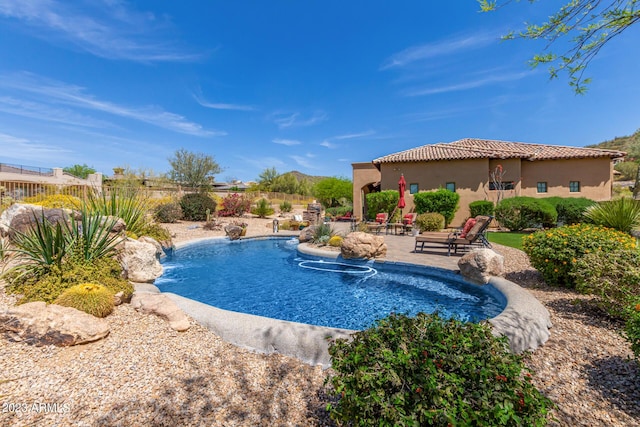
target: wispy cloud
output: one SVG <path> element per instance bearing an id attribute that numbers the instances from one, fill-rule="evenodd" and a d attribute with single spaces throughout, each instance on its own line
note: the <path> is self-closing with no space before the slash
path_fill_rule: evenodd
<path id="1" fill-rule="evenodd" d="M 333 139 L 340 140 L 349 139 L 360 138 L 370 136 L 375 134 L 376 132 L 373 130 L 368 130 L 368 131 L 357 133 L 346 134 L 333 137 Z"/>
<path id="2" fill-rule="evenodd" d="M 24 93 L 36 94 L 43 102 L 60 103 L 71 106 L 104 113 L 135 120 L 180 133 L 198 136 L 216 136 L 227 135 L 222 131 L 206 130 L 200 124 L 192 122 L 178 114 L 166 111 L 156 106 L 130 107 L 100 100 L 90 94 L 87 94 L 84 88 L 27 73 L 0 75 L 0 85 Z"/>
<path id="3" fill-rule="evenodd" d="M 307 157 L 300 156 L 294 155 L 288 156 L 295 161 L 299 166 L 310 169 L 317 169 L 317 166 Z"/>
<path id="4" fill-rule="evenodd" d="M 79 114 L 69 109 L 57 108 L 52 106 L 30 101 L 17 99 L 8 96 L 0 97 L 0 111 L 14 115 L 59 123 L 76 126 L 100 128 L 111 127 L 109 123 L 85 115 Z"/>
<path id="5" fill-rule="evenodd" d="M 328 148 L 332 149 L 338 147 L 338 145 L 332 143 L 328 140 L 324 140 L 318 145 Z"/>
<path id="6" fill-rule="evenodd" d="M 485 77 L 481 77 L 474 80 L 465 80 L 464 82 L 427 88 L 417 88 L 405 90 L 402 95 L 411 97 L 418 96 L 422 96 L 445 93 L 470 89 L 510 81 L 519 80 L 531 74 L 530 72 L 518 72 L 520 73 L 498 74 L 493 74 Z"/>
<path id="7" fill-rule="evenodd" d="M 26 138 L 18 137 L 2 133 L 0 133 L 0 143 L 2 146 L 2 157 L 38 162 L 44 161 L 51 162 L 51 160 L 66 156 L 74 151 L 54 145 L 40 143 L 32 141 Z"/>
<path id="8" fill-rule="evenodd" d="M 302 143 L 301 142 L 297 140 L 283 139 L 273 139 L 272 142 L 278 144 L 288 146 L 300 145 Z"/>
<path id="9" fill-rule="evenodd" d="M 170 35 L 163 34 L 171 27 L 164 18 L 147 12 L 140 12 L 130 9 L 122 2 L 116 1 L 94 2 L 63 2 L 55 0 L 0 0 L 0 16 L 10 19 L 21 21 L 29 34 L 49 42 L 67 42 L 96 56 L 112 59 L 120 59 L 141 62 L 159 62 L 192 61 L 200 59 L 204 55 L 183 51 L 176 46 Z M 92 7 L 91 11 L 81 9 Z"/>
<path id="10" fill-rule="evenodd" d="M 300 112 L 290 113 L 275 112 L 271 117 L 280 129 L 292 127 L 304 127 L 314 125 L 327 119 L 327 114 L 322 111 L 316 111 L 311 116 L 305 117 Z"/>
<path id="11" fill-rule="evenodd" d="M 415 62 L 436 58 L 437 57 L 455 55 L 463 51 L 484 47 L 499 40 L 501 34 L 497 32 L 482 32 L 477 33 L 461 35 L 436 42 L 408 48 L 393 55 L 384 61 L 380 69 L 382 70 L 405 67 Z"/>
<path id="12" fill-rule="evenodd" d="M 215 103 L 205 100 L 203 96 L 195 93 L 194 92 L 193 96 L 196 101 L 202 106 L 207 108 L 223 110 L 251 111 L 255 110 L 254 106 L 237 104 L 223 103 Z"/>

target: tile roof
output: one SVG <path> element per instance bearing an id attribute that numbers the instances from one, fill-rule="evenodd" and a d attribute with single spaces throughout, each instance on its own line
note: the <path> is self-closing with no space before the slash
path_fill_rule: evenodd
<path id="1" fill-rule="evenodd" d="M 451 143 L 441 143 L 426 145 L 377 158 L 373 160 L 373 164 L 404 162 L 414 162 L 448 160 L 475 159 L 485 158 L 500 159 L 518 158 L 530 160 L 570 159 L 581 158 L 599 158 L 603 157 L 616 158 L 624 157 L 626 153 L 621 151 L 600 149 L 549 145 L 465 138 Z"/>

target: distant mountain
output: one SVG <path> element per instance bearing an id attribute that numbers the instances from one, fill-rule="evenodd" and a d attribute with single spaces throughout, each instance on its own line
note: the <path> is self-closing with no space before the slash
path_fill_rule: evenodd
<path id="1" fill-rule="evenodd" d="M 281 174 L 282 175 L 291 174 L 296 177 L 297 181 L 303 181 L 301 180 L 305 179 L 311 183 L 314 183 L 326 178 L 328 177 L 324 176 L 316 176 L 308 175 L 298 171 L 292 171 Z"/>
<path id="2" fill-rule="evenodd" d="M 629 136 L 617 137 L 612 140 L 601 142 L 602 143 L 586 146 L 589 148 L 593 148 L 617 150 L 627 152 L 627 160 L 635 159 L 636 160 L 640 160 L 640 128 L 635 133 Z"/>

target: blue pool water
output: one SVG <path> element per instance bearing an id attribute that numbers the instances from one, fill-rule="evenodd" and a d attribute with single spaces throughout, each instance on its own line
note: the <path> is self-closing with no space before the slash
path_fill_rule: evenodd
<path id="1" fill-rule="evenodd" d="M 465 321 L 478 321 L 496 316 L 505 308 L 504 298 L 489 289 L 467 284 L 451 277 L 444 278 L 413 270 L 370 263 L 351 264 L 327 261 L 301 256 L 296 249 L 298 240 L 267 239 L 243 241 L 213 240 L 187 246 L 176 251 L 163 262 L 164 274 L 155 282 L 161 291 L 175 293 L 222 309 L 315 325 L 359 330 L 371 326 L 373 322 L 394 312 L 413 314 L 438 311 L 444 317 L 455 316 Z"/>

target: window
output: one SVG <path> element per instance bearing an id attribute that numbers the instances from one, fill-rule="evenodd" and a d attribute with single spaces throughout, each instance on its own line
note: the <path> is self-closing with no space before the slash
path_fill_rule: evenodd
<path id="1" fill-rule="evenodd" d="M 452 192 L 454 192 L 456 191 L 456 187 L 455 182 L 447 182 L 445 186 L 446 189 Z"/>
<path id="2" fill-rule="evenodd" d="M 537 182 L 537 192 L 540 193 L 547 193 L 547 182 Z"/>
<path id="3" fill-rule="evenodd" d="M 572 192 L 580 192 L 580 182 L 578 181 L 570 181 L 569 186 L 569 191 Z"/>
<path id="4" fill-rule="evenodd" d="M 416 183 L 412 183 L 409 185 L 410 193 L 410 194 L 414 194 L 419 192 L 419 185 Z"/>
<path id="5" fill-rule="evenodd" d="M 515 183 L 512 181 L 501 182 L 502 186 L 502 190 L 513 190 L 515 187 Z M 489 185 L 489 190 L 498 190 L 498 186 L 495 182 L 490 182 Z"/>

